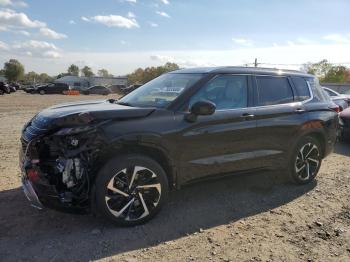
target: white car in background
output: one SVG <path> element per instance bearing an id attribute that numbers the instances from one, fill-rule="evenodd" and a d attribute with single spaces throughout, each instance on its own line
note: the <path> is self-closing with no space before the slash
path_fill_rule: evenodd
<path id="1" fill-rule="evenodd" d="M 331 89 L 326 87 L 322 87 L 325 92 L 329 95 L 333 102 L 339 106 L 340 111 L 342 111 L 347 108 L 349 107 L 350 103 L 350 95 L 342 94 L 339 93 Z"/>

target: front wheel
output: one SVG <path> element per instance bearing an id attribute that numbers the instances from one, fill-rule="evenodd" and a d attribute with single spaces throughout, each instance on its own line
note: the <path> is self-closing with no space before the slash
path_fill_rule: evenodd
<path id="1" fill-rule="evenodd" d="M 150 158 L 139 155 L 126 155 L 128 156 L 117 157 L 109 161 L 99 173 L 96 180 L 96 203 L 98 211 L 107 218 L 113 221 L 118 225 L 127 226 L 131 226 L 144 223 L 156 215 L 167 198 L 168 192 L 168 182 L 167 177 L 163 169 L 157 162 Z"/>
<path id="2" fill-rule="evenodd" d="M 45 91 L 43 90 L 41 90 L 39 91 L 40 95 L 44 95 L 45 93 Z"/>
<path id="3" fill-rule="evenodd" d="M 320 143 L 317 139 L 308 136 L 301 139 L 297 145 L 293 154 L 290 160 L 289 167 L 289 173 L 293 181 L 298 184 L 306 184 L 311 182 L 316 176 L 320 168 L 322 160 L 322 152 Z"/>

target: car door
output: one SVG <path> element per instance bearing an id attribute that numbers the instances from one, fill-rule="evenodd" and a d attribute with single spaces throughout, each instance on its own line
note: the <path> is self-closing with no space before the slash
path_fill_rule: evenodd
<path id="1" fill-rule="evenodd" d="M 180 183 L 185 183 L 191 180 L 199 179 L 210 175 L 254 168 L 252 161 L 254 159 L 255 149 L 254 142 L 256 138 L 255 134 L 256 122 L 254 118 L 255 110 L 251 107 L 252 99 L 251 77 L 246 75 L 218 75 L 198 90 L 190 99 L 188 103 L 188 107 L 200 100 L 209 100 L 216 104 L 216 110 L 213 115 L 205 116 L 198 116 L 195 122 L 187 122 L 181 114 L 176 116 L 181 121 L 183 127 L 178 135 L 177 143 L 178 161 L 180 168 Z"/>
<path id="2" fill-rule="evenodd" d="M 286 76 L 256 76 L 254 81 L 256 110 L 255 112 L 257 128 L 256 134 L 259 138 L 257 142 L 259 155 L 256 160 L 261 167 L 267 167 L 274 166 L 278 163 L 285 163 L 288 151 L 292 146 L 302 126 L 307 120 L 307 114 L 301 100 L 310 98 L 309 89 L 305 80 L 301 79 L 305 82 L 303 83 L 295 79 L 294 83 L 300 85 L 304 84 L 304 86 L 299 88 L 301 90 L 298 94 L 292 79 Z"/>

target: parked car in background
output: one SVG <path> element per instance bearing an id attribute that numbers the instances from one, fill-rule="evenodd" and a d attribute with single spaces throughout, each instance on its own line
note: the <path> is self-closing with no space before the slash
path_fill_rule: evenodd
<path id="1" fill-rule="evenodd" d="M 111 93 L 122 93 L 122 89 L 126 87 L 123 85 L 111 85 L 107 87 L 113 92 Z"/>
<path id="2" fill-rule="evenodd" d="M 122 88 L 121 91 L 123 94 L 128 94 L 142 86 L 141 84 L 136 84 L 132 85 Z"/>
<path id="3" fill-rule="evenodd" d="M 15 82 L 10 82 L 12 83 L 9 83 L 10 88 L 11 88 L 15 91 L 19 90 L 20 89 L 20 85 L 19 84 Z"/>
<path id="4" fill-rule="evenodd" d="M 92 86 L 85 90 L 81 91 L 82 94 L 87 95 L 92 94 L 107 95 L 111 93 L 111 90 L 108 88 L 104 86 Z"/>
<path id="5" fill-rule="evenodd" d="M 249 172 L 256 172 L 272 168 L 280 170 L 279 175 L 286 175 L 297 184 L 307 184 L 314 180 L 325 157 L 332 152 L 337 135 L 338 119 L 337 107 L 321 89 L 315 76 L 294 71 L 284 71 L 271 69 L 236 67 L 185 69 L 165 74 L 147 83 L 119 100 L 87 101 L 53 106 L 39 113 L 24 126 L 21 137 L 20 161 L 24 191 L 33 206 L 99 213 L 119 225 L 135 225 L 143 223 L 155 216 L 165 202 L 169 191 L 199 180 Z M 165 97 L 164 90 L 171 90 Z"/>
<path id="6" fill-rule="evenodd" d="M 349 107 L 350 103 L 350 96 L 348 95 L 343 94 L 339 94 L 339 93 L 331 89 L 326 87 L 322 87 L 323 89 L 329 96 L 333 101 L 335 103 L 339 106 L 340 111 L 342 111 L 347 108 Z"/>
<path id="7" fill-rule="evenodd" d="M 50 84 L 42 85 L 34 87 L 35 88 L 31 90 L 31 93 L 38 93 L 42 95 L 47 94 L 63 94 L 64 92 L 69 90 L 69 86 L 67 84 L 63 83 L 52 83 Z"/>
<path id="8" fill-rule="evenodd" d="M 350 140 L 350 108 L 345 108 L 340 114 L 340 119 L 341 119 L 340 123 L 341 131 L 341 138 L 346 140 Z"/>
<path id="9" fill-rule="evenodd" d="M 9 86 L 4 82 L 0 82 L 0 91 L 1 89 L 0 93 L 2 94 L 7 93 L 7 94 L 11 93 L 11 90 Z"/>

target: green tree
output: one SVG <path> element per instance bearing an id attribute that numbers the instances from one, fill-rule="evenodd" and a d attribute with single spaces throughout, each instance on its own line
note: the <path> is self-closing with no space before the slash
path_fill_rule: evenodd
<path id="1" fill-rule="evenodd" d="M 108 71 L 109 70 L 103 69 L 99 69 L 97 74 L 99 75 L 97 76 L 104 77 L 109 77 L 110 75 Z"/>
<path id="2" fill-rule="evenodd" d="M 49 83 L 53 81 L 53 77 L 52 77 L 45 73 L 41 73 L 39 76 L 40 82 L 45 83 Z"/>
<path id="3" fill-rule="evenodd" d="M 15 59 L 11 59 L 7 62 L 5 62 L 4 67 L 4 74 L 6 78 L 10 81 L 17 81 L 23 78 L 24 74 L 24 66 L 17 60 Z"/>
<path id="4" fill-rule="evenodd" d="M 94 75 L 94 74 L 91 68 L 87 66 L 84 66 L 81 70 L 81 71 L 83 75 L 83 76 L 88 77 L 90 77 Z"/>
<path id="5" fill-rule="evenodd" d="M 0 76 L 5 76 L 5 70 L 4 69 L 0 69 Z"/>
<path id="6" fill-rule="evenodd" d="M 176 64 L 167 62 L 165 65 L 156 67 L 148 67 L 144 69 L 140 68 L 139 68 L 132 73 L 127 76 L 128 78 L 128 83 L 131 84 L 144 84 L 153 79 L 165 73 L 180 69 L 178 68 L 180 67 Z"/>
<path id="7" fill-rule="evenodd" d="M 68 71 L 67 69 L 68 74 L 76 76 L 80 75 L 79 74 L 79 67 L 77 65 L 73 64 L 71 64 L 68 69 Z"/>
<path id="8" fill-rule="evenodd" d="M 309 73 L 315 75 L 319 78 L 320 82 L 327 82 L 338 83 L 345 82 L 348 80 L 348 76 L 349 72 L 347 68 L 343 66 L 337 66 L 331 63 L 324 59 L 317 63 L 309 63 L 305 64 L 303 69 Z"/>
<path id="9" fill-rule="evenodd" d="M 24 82 L 29 84 L 36 83 L 40 82 L 39 76 L 36 72 L 32 71 L 24 75 Z"/>

